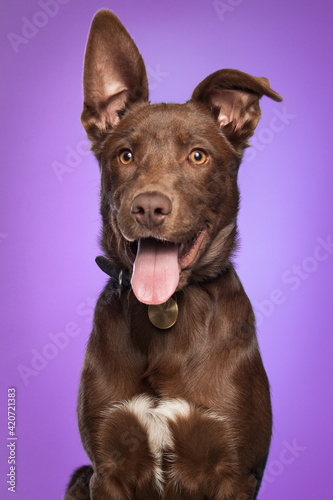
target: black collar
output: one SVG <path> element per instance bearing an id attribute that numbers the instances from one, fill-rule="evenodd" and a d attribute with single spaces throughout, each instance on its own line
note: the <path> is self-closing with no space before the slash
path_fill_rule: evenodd
<path id="1" fill-rule="evenodd" d="M 113 280 L 118 284 L 126 288 L 131 288 L 131 281 L 130 283 L 131 278 L 128 269 L 122 269 L 120 270 L 112 266 L 111 262 L 103 256 L 99 256 L 94 259 L 96 263 L 103 272 L 110 276 L 112 280 Z"/>

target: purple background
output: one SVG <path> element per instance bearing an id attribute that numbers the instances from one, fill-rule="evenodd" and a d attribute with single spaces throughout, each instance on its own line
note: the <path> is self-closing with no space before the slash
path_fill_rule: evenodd
<path id="1" fill-rule="evenodd" d="M 262 118 L 239 173 L 242 202 L 239 220 L 241 244 L 236 260 L 238 272 L 257 313 L 259 342 L 271 385 L 274 411 L 274 436 L 260 500 L 332 499 L 331 471 L 332 423 L 332 289 L 333 249 L 327 244 L 332 234 L 332 171 L 331 148 L 332 70 L 332 1 L 220 0 L 227 8 L 218 12 L 213 1 L 100 1 L 59 0 L 51 14 L 43 14 L 38 0 L 13 0 L 3 5 L 1 18 L 2 102 L 2 157 L 0 246 L 2 295 L 0 423 L 0 498 L 13 498 L 7 490 L 7 387 L 17 388 L 17 500 L 61 500 L 69 474 L 75 467 L 88 463 L 80 442 L 76 421 L 76 397 L 84 351 L 90 331 L 93 305 L 106 279 L 93 261 L 99 253 L 98 166 L 88 149 L 80 118 L 82 106 L 82 62 L 90 23 L 95 12 L 104 6 L 115 11 L 136 41 L 148 67 L 152 102 L 165 101 L 184 102 L 202 79 L 217 69 L 229 67 L 269 78 L 273 88 L 285 98 L 282 104 L 262 98 Z M 53 336 L 61 332 L 62 347 L 57 347 Z M 27 28 L 27 19 L 40 26 Z M 11 32 L 26 38 L 15 41 Z"/>

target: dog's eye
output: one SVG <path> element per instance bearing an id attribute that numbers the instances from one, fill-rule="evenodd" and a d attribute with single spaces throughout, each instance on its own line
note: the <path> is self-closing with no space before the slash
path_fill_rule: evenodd
<path id="1" fill-rule="evenodd" d="M 198 165 L 203 165 L 207 160 L 207 154 L 200 150 L 195 150 L 191 152 L 189 156 L 189 159 L 193 164 Z"/>
<path id="2" fill-rule="evenodd" d="M 132 151 L 127 150 L 123 150 L 119 155 L 119 159 L 122 164 L 126 165 L 130 164 L 133 160 L 133 156 L 131 152 Z"/>

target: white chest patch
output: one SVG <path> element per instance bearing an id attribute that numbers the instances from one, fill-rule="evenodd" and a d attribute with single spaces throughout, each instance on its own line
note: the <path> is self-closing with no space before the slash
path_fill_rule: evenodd
<path id="1" fill-rule="evenodd" d="M 138 395 L 131 399 L 114 404 L 107 411 L 108 416 L 118 410 L 126 411 L 134 415 L 146 432 L 150 450 L 155 459 L 155 474 L 156 484 L 161 493 L 163 489 L 162 454 L 166 451 L 171 454 L 174 447 L 174 439 L 169 424 L 172 422 L 176 422 L 178 418 L 183 418 L 188 419 L 193 411 L 200 411 L 204 418 L 223 420 L 225 418 L 212 411 L 199 409 L 181 398 L 165 399 L 158 402 L 154 399 L 146 395 Z M 104 416 L 107 413 L 103 412 Z"/>
<path id="2" fill-rule="evenodd" d="M 167 399 L 160 401 L 157 405 L 156 400 L 145 395 L 139 395 L 129 400 L 114 404 L 107 412 L 109 415 L 119 409 L 127 411 L 134 415 L 146 432 L 150 450 L 155 459 L 155 478 L 157 487 L 161 492 L 163 490 L 162 454 L 166 450 L 172 451 L 173 447 L 173 437 L 169 425 L 170 422 L 176 421 L 178 417 L 188 418 L 191 411 L 191 405 L 186 401 L 182 399 Z"/>

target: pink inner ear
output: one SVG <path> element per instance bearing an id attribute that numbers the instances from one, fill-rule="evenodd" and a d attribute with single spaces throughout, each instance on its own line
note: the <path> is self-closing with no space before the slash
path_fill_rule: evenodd
<path id="1" fill-rule="evenodd" d="M 128 96 L 128 89 L 124 88 L 110 98 L 106 107 L 105 114 L 106 112 L 106 122 L 110 123 L 113 128 L 120 120 L 118 112 L 125 108 L 126 101 Z"/>
<path id="2" fill-rule="evenodd" d="M 211 94 L 211 101 L 213 105 L 220 108 L 220 111 L 217 120 L 220 127 L 223 127 L 232 122 L 236 131 L 243 126 L 246 121 L 250 119 L 250 115 L 247 111 L 247 107 L 249 103 L 249 93 L 237 90 L 227 90 L 222 90 L 216 91 Z"/>

